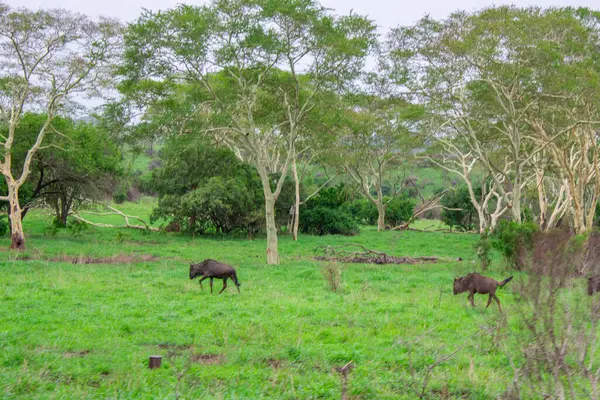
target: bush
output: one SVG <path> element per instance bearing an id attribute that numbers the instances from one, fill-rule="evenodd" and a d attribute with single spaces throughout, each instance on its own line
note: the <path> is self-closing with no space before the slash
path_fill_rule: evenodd
<path id="1" fill-rule="evenodd" d="M 325 280 L 328 284 L 332 292 L 337 292 L 341 285 L 342 265 L 336 261 L 325 264 L 322 268 L 322 274 Z"/>
<path id="2" fill-rule="evenodd" d="M 518 270 L 522 270 L 525 266 L 527 259 L 533 248 L 533 241 L 534 235 L 538 230 L 537 224 L 530 222 L 520 223 L 504 220 L 499 222 L 493 234 L 493 239 L 492 244 L 503 256 L 507 265 L 513 267 Z"/>
<path id="3" fill-rule="evenodd" d="M 300 222 L 300 230 L 305 233 L 318 235 L 339 234 L 349 236 L 356 235 L 359 231 L 358 226 L 351 216 L 339 209 L 334 209 L 326 207 L 319 207 L 303 211 L 301 215 Z"/>
<path id="4" fill-rule="evenodd" d="M 378 217 L 378 212 L 376 206 L 370 201 L 366 199 L 362 198 L 353 201 L 345 204 L 342 208 L 345 212 L 351 216 L 357 223 L 365 225 L 376 225 Z"/>
<path id="5" fill-rule="evenodd" d="M 113 201 L 117 204 L 123 204 L 127 199 L 127 193 L 126 189 L 124 189 L 120 188 L 113 196 Z"/>
<path id="6" fill-rule="evenodd" d="M 67 229 L 71 236 L 75 237 L 79 237 L 80 236 L 86 231 L 89 229 L 89 225 L 81 221 L 75 219 L 71 219 L 67 225 Z"/>
<path id="7" fill-rule="evenodd" d="M 401 196 L 395 198 L 388 204 L 385 217 L 386 224 L 393 226 L 397 226 L 404 222 L 408 221 L 412 215 L 414 210 L 414 204 L 412 200 L 405 196 Z"/>
<path id="8" fill-rule="evenodd" d="M 444 207 L 451 208 L 457 208 L 462 210 L 450 210 L 444 209 L 441 214 L 441 218 L 443 222 L 452 228 L 462 231 L 470 231 L 475 229 L 479 224 L 479 220 L 478 215 L 471 201 L 470 195 L 466 186 L 462 185 L 451 190 L 442 198 L 440 202 Z M 479 196 L 481 193 L 481 188 L 474 188 L 475 194 Z"/>
<path id="9" fill-rule="evenodd" d="M 262 218 L 262 214 L 254 212 L 260 205 L 261 199 L 253 188 L 248 186 L 242 178 L 225 178 L 217 176 L 209 179 L 205 185 L 182 196 L 163 196 L 159 201 L 159 206 L 152 212 L 151 219 L 152 223 L 161 218 L 170 219 L 178 222 L 181 227 L 192 233 L 203 233 L 211 224 L 218 233 L 227 233 L 237 230 L 246 230 L 249 225 L 255 226 L 258 218 Z"/>

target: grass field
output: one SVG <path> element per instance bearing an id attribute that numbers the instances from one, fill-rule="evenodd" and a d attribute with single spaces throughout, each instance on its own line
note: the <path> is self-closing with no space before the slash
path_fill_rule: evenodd
<path id="1" fill-rule="evenodd" d="M 473 333 L 499 319 L 497 307 L 483 308 L 485 297 L 476 295 L 477 309 L 467 306 L 466 294 L 452 296 L 452 277 L 475 270 L 473 245 L 477 236 L 462 234 L 379 231 L 364 227 L 360 235 L 351 238 L 336 236 L 321 237 L 301 236 L 297 243 L 285 235 L 280 242 L 282 261 L 280 266 L 265 266 L 265 239 L 254 240 L 214 237 L 193 237 L 92 228 L 79 237 L 71 237 L 65 230 L 52 237 L 45 234 L 46 221 L 39 211 L 27 217 L 28 248 L 22 255 L 8 251 L 9 239 L 0 241 L 0 398 L 141 398 L 264 399 L 340 399 L 341 383 L 335 368 L 353 360 L 355 369 L 350 373 L 348 387 L 350 399 L 412 399 L 410 365 L 420 374 L 434 361 L 434 353 L 444 344 L 442 355 L 466 344 L 454 358 L 434 369 L 429 387 L 431 399 L 448 392 L 448 398 L 493 399 L 504 393 L 513 375 L 505 349 L 511 346 L 496 346 L 489 335 Z M 321 273 L 323 263 L 312 260 L 314 248 L 320 244 L 357 243 L 396 255 L 462 257 L 462 262 L 415 265 L 345 265 L 342 274 L 342 288 L 337 294 L 331 291 Z M 215 294 L 210 293 L 207 280 L 202 291 L 196 281 L 189 281 L 189 262 L 211 257 L 235 265 L 242 287 L 239 295 L 232 285 L 220 296 L 221 281 L 216 281 Z M 509 285 L 497 293 L 510 320 L 515 301 Z M 153 371 L 147 368 L 149 355 L 162 355 L 164 366 Z M 487 274 L 498 279 L 506 277 L 499 259 Z M 103 264 L 72 264 L 71 259 L 106 258 Z M 406 343 L 430 331 L 412 346 Z M 128 205 L 140 211 L 143 205 Z"/>

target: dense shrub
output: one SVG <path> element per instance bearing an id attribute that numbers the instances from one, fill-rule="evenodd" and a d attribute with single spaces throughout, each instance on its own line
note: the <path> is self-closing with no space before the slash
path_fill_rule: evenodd
<path id="1" fill-rule="evenodd" d="M 477 212 L 471 201 L 470 195 L 468 189 L 464 184 L 453 188 L 442 198 L 440 202 L 444 207 L 448 208 L 461 209 L 459 210 L 452 210 L 444 209 L 441 214 L 442 221 L 453 229 L 456 229 L 462 231 L 470 231 L 475 229 L 479 224 L 479 220 Z M 477 196 L 481 195 L 481 188 L 474 188 L 474 191 Z"/>
<path id="2" fill-rule="evenodd" d="M 397 226 L 404 222 L 408 221 L 412 215 L 414 210 L 414 202 L 409 198 L 405 196 L 400 196 L 395 198 L 388 204 L 385 217 L 385 221 L 387 225 Z"/>
<path id="3" fill-rule="evenodd" d="M 503 256 L 506 262 L 507 266 L 513 267 L 518 270 L 522 270 L 525 266 L 527 259 L 531 252 L 533 247 L 533 241 L 534 235 L 539 229 L 537 224 L 530 222 L 520 223 L 504 220 L 499 222 L 492 236 L 492 244 Z"/>
<path id="4" fill-rule="evenodd" d="M 251 235 L 263 229 L 264 223 L 264 196 L 261 181 L 255 169 L 251 166 L 240 161 L 231 150 L 213 147 L 208 143 L 196 140 L 191 142 L 189 138 L 178 138 L 166 143 L 161 152 L 162 164 L 152 171 L 152 179 L 140 179 L 145 192 L 152 191 L 157 193 L 160 201 L 151 216 L 151 221 L 165 220 L 169 229 L 192 233 L 246 231 Z M 287 179 L 276 204 L 275 210 L 277 226 L 284 226 L 287 222 L 294 194 L 294 187 L 291 179 Z M 273 190 L 278 179 L 278 175 L 273 174 L 270 181 Z"/>
<path id="5" fill-rule="evenodd" d="M 378 217 L 378 212 L 376 206 L 372 202 L 365 198 L 361 198 L 347 203 L 343 205 L 343 210 L 351 216 L 354 220 L 360 224 L 367 225 L 376 225 Z"/>
<path id="6" fill-rule="evenodd" d="M 345 235 L 349 236 L 357 234 L 359 231 L 357 223 L 353 220 L 351 216 L 339 209 L 334 209 L 326 207 L 316 207 L 303 212 L 299 222 L 300 230 L 305 233 L 318 235 L 337 234 Z"/>

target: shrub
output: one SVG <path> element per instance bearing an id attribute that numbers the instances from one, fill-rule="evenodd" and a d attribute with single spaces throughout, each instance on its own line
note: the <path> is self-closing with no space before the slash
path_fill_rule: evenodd
<path id="1" fill-rule="evenodd" d="M 378 212 L 376 206 L 370 201 L 366 199 L 362 198 L 353 201 L 345 204 L 342 208 L 345 212 L 351 216 L 357 223 L 365 225 L 376 225 L 378 217 Z"/>
<path id="2" fill-rule="evenodd" d="M 122 188 L 121 188 L 113 195 L 113 201 L 117 204 L 123 204 L 127 199 L 127 190 Z"/>
<path id="3" fill-rule="evenodd" d="M 452 228 L 462 231 L 472 231 L 479 223 L 478 215 L 472 203 L 468 189 L 465 185 L 461 185 L 452 189 L 442 198 L 440 202 L 444 207 L 459 209 L 461 210 L 450 210 L 444 209 L 441 214 L 441 220 Z M 480 195 L 482 189 L 478 188 L 474 189 L 476 195 Z"/>
<path id="4" fill-rule="evenodd" d="M 538 227 L 535 223 L 527 222 L 520 224 L 516 222 L 503 220 L 499 222 L 493 234 L 493 247 L 500 251 L 504 258 L 507 266 L 511 266 L 518 270 L 522 270 L 533 247 L 533 242 L 534 234 L 538 231 Z"/>
<path id="5" fill-rule="evenodd" d="M 76 237 L 77 237 L 81 236 L 84 232 L 88 230 L 89 228 L 88 224 L 85 223 L 81 221 L 75 219 L 71 219 L 67 225 L 67 229 L 71 236 Z"/>
<path id="6" fill-rule="evenodd" d="M 339 209 L 333 209 L 326 207 L 319 207 L 303 211 L 301 215 L 300 222 L 300 230 L 305 233 L 318 235 L 339 234 L 349 236 L 356 235 L 359 231 L 358 226 L 351 216 Z"/>
<path id="7" fill-rule="evenodd" d="M 386 224 L 393 226 L 397 226 L 404 222 L 408 221 L 412 215 L 414 210 L 414 204 L 412 200 L 404 196 L 400 196 L 395 198 L 388 204 L 385 217 Z"/>
<path id="8" fill-rule="evenodd" d="M 324 278 L 333 292 L 337 292 L 341 285 L 342 264 L 336 262 L 329 262 L 322 267 L 322 274 Z"/>

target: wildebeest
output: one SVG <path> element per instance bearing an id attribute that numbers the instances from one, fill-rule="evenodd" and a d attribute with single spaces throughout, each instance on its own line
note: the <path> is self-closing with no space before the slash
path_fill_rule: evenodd
<path id="1" fill-rule="evenodd" d="M 596 275 L 598 276 L 593 276 L 588 278 L 588 295 L 592 295 L 596 292 L 600 292 L 600 275 Z"/>
<path id="2" fill-rule="evenodd" d="M 454 279 L 454 295 L 468 291 L 470 292 L 468 297 L 473 307 L 475 307 L 474 298 L 474 294 L 478 293 L 481 294 L 489 294 L 489 298 L 487 303 L 486 308 L 491 304 L 491 300 L 494 299 L 497 303 L 500 310 L 502 312 L 499 300 L 495 294 L 497 287 L 502 287 L 514 277 L 507 278 L 501 282 L 498 282 L 491 278 L 485 277 L 477 273 L 470 273 L 468 275 Z"/>
<path id="3" fill-rule="evenodd" d="M 210 278 L 210 282 L 211 294 L 213 291 L 213 278 L 223 279 L 223 287 L 219 294 L 221 294 L 227 287 L 227 279 L 231 278 L 240 293 L 240 284 L 237 278 L 236 271 L 232 266 L 211 259 L 207 259 L 197 264 L 190 264 L 190 279 L 194 279 L 196 277 L 201 276 L 199 282 L 202 289 L 202 281 L 207 278 Z"/>

